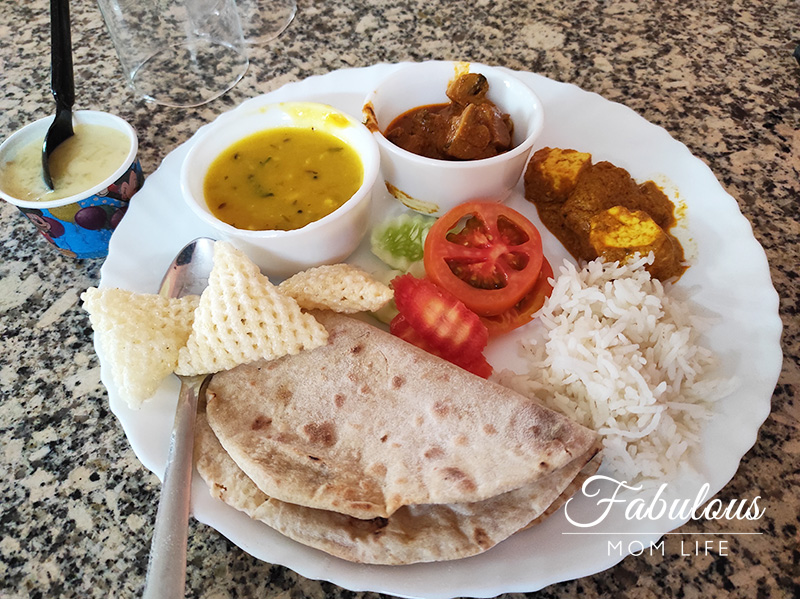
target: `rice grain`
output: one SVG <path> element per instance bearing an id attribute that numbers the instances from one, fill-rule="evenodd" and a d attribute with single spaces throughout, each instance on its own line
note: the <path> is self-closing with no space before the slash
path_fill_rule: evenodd
<path id="1" fill-rule="evenodd" d="M 604 465 L 628 483 L 662 482 L 674 478 L 698 444 L 703 423 L 710 415 L 713 403 L 733 390 L 730 382 L 716 378 L 717 361 L 711 351 L 702 346 L 699 338 L 708 324 L 692 311 L 691 305 L 671 293 L 672 288 L 651 277 L 644 267 L 653 261 L 653 254 L 622 264 L 594 260 L 580 269 L 567 260 L 561 266 L 551 295 L 539 313 L 533 336 L 522 344 L 528 371 L 520 374 L 505 371 L 499 374 L 499 381 L 598 431 L 604 438 Z"/>

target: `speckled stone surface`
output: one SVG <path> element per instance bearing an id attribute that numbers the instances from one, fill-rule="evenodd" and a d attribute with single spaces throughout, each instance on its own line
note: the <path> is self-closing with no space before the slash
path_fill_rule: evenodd
<path id="1" fill-rule="evenodd" d="M 707 163 L 753 225 L 755 236 L 766 250 L 784 324 L 784 365 L 772 402 L 772 412 L 733 480 L 721 492 L 720 499 L 763 497 L 766 515 L 749 529 L 763 535 L 730 537 L 728 555 L 681 557 L 679 540 L 695 541 L 691 533 L 715 530 L 713 523 L 692 522 L 667 539 L 665 555 L 631 556 L 607 571 L 583 579 L 556 584 L 530 596 L 546 598 L 737 597 L 800 598 L 800 399 L 800 286 L 800 67 L 791 54 L 799 43 L 800 4 L 795 0 L 590 1 L 498 0 L 455 1 L 389 0 L 325 2 L 300 1 L 296 20 L 279 39 L 252 51 L 250 68 L 243 81 L 226 96 L 198 109 L 176 110 L 143 104 L 126 88 L 97 6 L 89 0 L 72 0 L 77 107 L 114 111 L 139 131 L 141 160 L 146 174 L 202 124 L 245 99 L 312 75 L 346 67 L 434 58 L 471 60 L 531 71 L 589 90 L 628 106 L 665 129 Z M 0 452 L 2 501 L 0 527 L 0 598 L 136 598 L 142 591 L 159 488 L 157 478 L 140 465 L 107 403 L 86 315 L 78 306 L 79 292 L 98 281 L 101 261 L 75 262 L 52 252 L 13 206 L 0 202 Z M 191 523 L 186 597 L 209 599 L 248 598 L 376 597 L 371 593 L 354 593 L 251 558 L 209 527 Z M 25 124 L 50 113 L 48 2 L 0 0 L 0 141 Z"/>

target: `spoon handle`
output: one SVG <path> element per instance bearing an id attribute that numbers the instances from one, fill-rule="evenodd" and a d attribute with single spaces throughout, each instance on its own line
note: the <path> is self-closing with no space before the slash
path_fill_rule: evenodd
<path id="1" fill-rule="evenodd" d="M 69 0 L 50 0 L 51 18 L 51 89 L 58 105 L 71 108 L 74 103 L 74 82 L 71 40 Z"/>
<path id="2" fill-rule="evenodd" d="M 143 599 L 184 599 L 188 522 L 190 509 L 191 487 L 193 468 L 193 447 L 194 429 L 198 398 L 204 391 L 203 383 L 206 377 L 181 377 L 181 386 L 158 509 L 156 517 Z"/>

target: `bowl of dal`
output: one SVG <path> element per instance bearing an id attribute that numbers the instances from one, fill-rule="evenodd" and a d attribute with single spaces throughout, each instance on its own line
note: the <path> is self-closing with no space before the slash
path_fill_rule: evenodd
<path id="1" fill-rule="evenodd" d="M 367 231 L 373 187 L 379 173 L 380 155 L 374 138 L 364 125 L 350 116 L 328 105 L 310 102 L 290 102 L 260 105 L 256 102 L 243 105 L 237 110 L 224 114 L 204 129 L 187 155 L 181 169 L 181 186 L 183 197 L 194 214 L 247 254 L 268 275 L 281 278 L 313 266 L 344 261 L 356 248 Z"/>
<path id="2" fill-rule="evenodd" d="M 0 197 L 18 208 L 33 224 L 47 241 L 66 256 L 84 259 L 106 257 L 111 235 L 123 216 L 134 193 L 143 185 L 144 177 L 137 157 L 138 141 L 134 129 L 120 117 L 100 111 L 82 110 L 73 114 L 74 135 L 59 145 L 49 159 L 55 189 L 46 188 L 42 174 L 42 144 L 53 117 L 49 116 L 31 123 L 14 133 L 0 145 Z"/>

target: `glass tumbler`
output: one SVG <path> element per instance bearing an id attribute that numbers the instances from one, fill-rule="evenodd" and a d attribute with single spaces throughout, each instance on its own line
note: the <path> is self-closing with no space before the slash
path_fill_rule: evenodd
<path id="1" fill-rule="evenodd" d="M 234 0 L 97 0 L 128 83 L 138 96 L 159 104 L 176 107 L 192 107 L 211 101 L 228 91 L 242 78 L 248 67 L 248 60 L 238 11 Z"/>
<path id="2" fill-rule="evenodd" d="M 263 44 L 279 36 L 289 25 L 294 18 L 297 10 L 296 0 L 237 0 L 238 7 L 246 44 Z"/>

